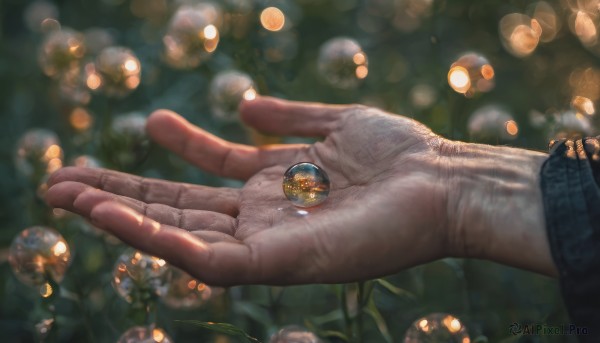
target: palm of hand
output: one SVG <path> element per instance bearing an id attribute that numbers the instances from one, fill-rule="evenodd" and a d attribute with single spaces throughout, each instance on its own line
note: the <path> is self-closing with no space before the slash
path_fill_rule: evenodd
<path id="1" fill-rule="evenodd" d="M 258 149 L 227 144 L 205 133 L 200 142 L 209 147 L 200 149 L 172 133 L 149 129 L 156 140 L 203 168 L 221 175 L 248 179 L 242 189 L 210 189 L 206 187 L 142 180 L 140 188 L 153 196 L 137 191 L 127 192 L 127 187 L 110 184 L 113 177 L 107 176 L 82 176 L 82 171 L 69 171 L 53 177 L 49 202 L 92 218 L 97 225 L 110 231 L 131 245 L 165 258 L 196 276 L 214 284 L 262 283 L 276 284 L 348 281 L 381 275 L 438 257 L 442 252 L 444 241 L 438 224 L 444 220 L 444 195 L 439 186 L 439 177 L 436 165 L 436 136 L 420 124 L 402 117 L 395 117 L 362 107 L 331 107 L 299 104 L 263 99 L 262 103 L 246 104 L 242 111 L 250 125 L 278 134 L 322 135 L 326 140 L 310 145 L 292 145 L 266 149 Z M 333 184 L 329 198 L 319 206 L 300 211 L 285 199 L 282 190 L 282 175 L 291 164 L 304 161 L 316 163 L 327 171 Z M 80 183 L 103 189 L 108 193 L 92 192 Z M 290 119 L 290 115 L 305 115 L 304 121 Z M 138 223 L 138 228 L 125 228 L 127 221 Z M 146 215 L 145 217 L 124 208 L 122 204 Z M 177 228 L 187 229 L 200 240 Z M 193 201 L 188 197 L 203 194 Z M 121 194 L 114 204 L 115 197 L 112 193 Z M 160 119 L 173 121 L 173 117 Z"/>

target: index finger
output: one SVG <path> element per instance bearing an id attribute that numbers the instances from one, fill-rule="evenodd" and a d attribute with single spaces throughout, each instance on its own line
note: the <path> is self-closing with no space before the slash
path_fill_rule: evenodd
<path id="1" fill-rule="evenodd" d="M 137 249 L 164 259 L 210 285 L 225 286 L 256 283 L 279 284 L 291 283 L 293 280 L 282 275 L 281 271 L 287 266 L 294 265 L 289 259 L 292 254 L 283 255 L 278 259 L 263 261 L 260 251 L 251 244 L 245 244 L 241 241 L 221 240 L 214 243 L 209 243 L 187 231 L 159 223 L 137 212 L 126 206 L 113 201 L 107 201 L 95 206 L 90 213 L 91 220 L 94 225 L 110 232 L 118 238 Z"/>
<path id="2" fill-rule="evenodd" d="M 166 110 L 157 110 L 148 119 L 147 130 L 154 140 L 197 166 L 216 175 L 245 180 L 264 168 L 280 164 L 288 164 L 298 159 L 299 155 L 309 149 L 307 144 L 273 145 L 257 147 L 233 143 L 221 139 L 193 125 L 176 113 Z M 254 100 L 243 102 L 240 106 L 240 113 L 242 120 L 252 127 L 260 131 L 277 135 L 310 136 L 326 136 L 335 131 L 341 124 L 348 106 L 287 101 L 268 97 L 260 97 Z"/>
<path id="3" fill-rule="evenodd" d="M 261 170 L 277 164 L 286 164 L 308 147 L 303 144 L 276 145 L 257 147 L 234 143 L 226 141 L 204 130 L 193 125 L 176 113 L 166 110 L 157 110 L 148 118 L 147 130 L 151 137 L 158 143 L 177 154 L 189 162 L 204 170 L 220 176 L 245 180 Z"/>

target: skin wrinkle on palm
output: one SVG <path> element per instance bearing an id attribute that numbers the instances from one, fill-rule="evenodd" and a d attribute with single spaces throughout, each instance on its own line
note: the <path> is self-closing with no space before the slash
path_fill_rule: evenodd
<path id="1" fill-rule="evenodd" d="M 446 140 L 414 120 L 359 105 L 328 105 L 287 101 L 266 97 L 259 97 L 240 105 L 241 119 L 253 129 L 273 135 L 325 137 L 322 141 L 312 144 L 278 145 L 258 148 L 227 142 L 192 125 L 173 112 L 160 110 L 150 117 L 146 128 L 153 139 L 198 167 L 221 176 L 238 178 L 247 181 L 241 189 L 217 188 L 150 179 L 101 169 L 65 168 L 55 173 L 48 182 L 47 200 L 52 206 L 60 207 L 92 219 L 96 225 L 112 233 L 125 242 L 146 252 L 163 258 L 211 285 L 335 283 L 361 280 L 390 274 L 406 268 L 448 256 L 482 258 L 550 275 L 556 275 L 545 234 L 538 174 L 545 155 L 527 150 L 463 143 Z M 333 183 L 328 199 L 302 216 L 290 215 L 292 206 L 282 192 L 282 176 L 289 165 L 309 160 L 325 169 Z"/>

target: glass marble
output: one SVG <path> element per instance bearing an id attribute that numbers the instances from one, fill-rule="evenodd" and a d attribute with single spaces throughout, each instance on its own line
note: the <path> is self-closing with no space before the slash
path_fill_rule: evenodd
<path id="1" fill-rule="evenodd" d="M 167 335 L 167 334 L 163 329 L 154 327 L 153 325 L 149 326 L 136 326 L 129 329 L 120 336 L 117 343 L 172 343 L 173 339 Z"/>
<path id="2" fill-rule="evenodd" d="M 543 29 L 538 20 L 525 14 L 517 13 L 510 13 L 502 17 L 499 22 L 499 29 L 500 39 L 503 45 L 508 52 L 517 57 L 525 57 L 531 55 L 536 49 L 540 42 L 542 32 L 549 28 L 546 24 L 546 29 Z"/>
<path id="3" fill-rule="evenodd" d="M 45 174 L 50 174 L 62 167 L 63 161 L 63 153 L 58 136 L 52 131 L 45 129 L 31 129 L 23 134 L 17 143 L 17 147 L 15 159 L 15 167 L 25 176 L 30 178 L 34 181 L 39 182 Z"/>
<path id="4" fill-rule="evenodd" d="M 243 99 L 250 100 L 255 99 L 256 93 L 254 83 L 250 76 L 242 72 L 235 70 L 219 72 L 212 80 L 210 85 L 209 96 L 212 112 L 216 120 L 231 122 L 238 120 L 238 106 Z"/>
<path id="5" fill-rule="evenodd" d="M 10 247 L 9 256 L 9 262 L 14 273 L 18 280 L 27 285 L 32 286 L 41 286 L 47 283 L 49 276 L 55 282 L 61 282 L 71 261 L 70 251 L 66 241 L 58 232 L 51 228 L 40 226 L 34 226 L 24 230 L 17 236 L 13 240 Z"/>
<path id="6" fill-rule="evenodd" d="M 495 72 L 487 58 L 480 54 L 474 53 L 466 53 L 458 58 L 451 66 L 448 75 L 448 82 L 452 89 L 458 93 L 464 94 L 467 97 L 471 97 L 478 93 L 491 91 L 495 85 L 494 80 Z"/>
<path id="7" fill-rule="evenodd" d="M 406 332 L 403 342 L 406 343 L 470 343 L 471 341 L 466 328 L 460 320 L 451 314 L 443 313 L 434 313 L 418 319 L 417 318 Z"/>
<path id="8" fill-rule="evenodd" d="M 45 74 L 51 77 L 58 78 L 68 71 L 78 67 L 80 61 L 84 56 L 86 50 L 85 47 L 84 36 L 78 32 L 68 28 L 63 28 L 59 30 L 50 32 L 45 38 L 41 46 L 38 57 L 39 64 Z"/>
<path id="9" fill-rule="evenodd" d="M 322 341 L 313 333 L 299 326 L 292 325 L 284 327 L 270 337 L 269 343 L 321 343 Z"/>
<path id="10" fill-rule="evenodd" d="M 108 159 L 121 168 L 127 169 L 135 166 L 142 162 L 148 155 L 150 148 L 150 142 L 145 129 L 147 119 L 146 116 L 138 112 L 132 112 L 130 113 L 122 114 L 115 117 L 112 122 L 109 130 L 104 137 L 102 143 Z"/>
<path id="11" fill-rule="evenodd" d="M 143 304 L 157 296 L 162 296 L 166 293 L 171 277 L 170 269 L 163 259 L 145 254 L 139 251 L 128 250 L 119 257 L 114 267 L 112 284 L 117 293 L 129 303 Z"/>
<path id="12" fill-rule="evenodd" d="M 468 129 L 470 136 L 473 141 L 492 144 L 496 143 L 505 142 L 516 138 L 518 133 L 518 127 L 512 115 L 503 108 L 495 105 L 487 105 L 476 110 L 470 117 L 468 121 Z"/>
<path id="13" fill-rule="evenodd" d="M 96 59 L 95 68 L 100 83 L 99 87 L 108 97 L 121 98 L 129 94 L 139 86 L 141 78 L 141 66 L 140 62 L 133 52 L 129 49 L 124 47 L 109 47 L 102 50 Z"/>
<path id="14" fill-rule="evenodd" d="M 329 194 L 330 186 L 330 181 L 325 171 L 315 164 L 307 162 L 302 162 L 292 166 L 285 172 L 283 180 L 283 190 L 286 197 L 289 200 L 296 206 L 301 207 L 312 207 L 320 204 L 326 200 Z"/>
<path id="15" fill-rule="evenodd" d="M 165 61 L 171 66 L 178 69 L 191 69 L 200 65 L 200 63 L 208 59 L 217 48 L 219 41 L 219 27 L 221 26 L 223 14 L 219 6 L 211 3 L 198 3 L 196 4 L 185 4 L 179 7 L 173 16 L 168 26 L 166 34 L 163 39 Z"/>
<path id="16" fill-rule="evenodd" d="M 177 309 L 191 309 L 200 307 L 208 301 L 215 295 L 219 293 L 219 288 L 214 288 L 199 281 L 187 273 L 175 267 L 170 267 L 172 275 L 166 294 L 160 299 L 169 307 Z"/>
<path id="17" fill-rule="evenodd" d="M 344 37 L 338 37 L 326 41 L 320 48 L 318 59 L 318 69 L 321 74 L 332 86 L 343 89 L 348 89 L 353 88 L 359 85 L 360 81 L 366 77 L 368 73 L 368 60 L 366 55 L 357 41 Z"/>

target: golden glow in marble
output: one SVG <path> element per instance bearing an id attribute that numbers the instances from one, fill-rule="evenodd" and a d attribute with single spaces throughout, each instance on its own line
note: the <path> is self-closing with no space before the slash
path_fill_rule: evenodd
<path id="1" fill-rule="evenodd" d="M 314 164 L 306 162 L 302 162 L 294 165 L 285 172 L 283 182 L 283 190 L 286 197 L 289 200 L 296 206 L 301 207 L 312 207 L 320 204 L 325 201 L 329 194 L 330 186 L 330 182 L 328 177 L 324 170 Z"/>

